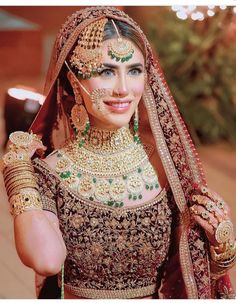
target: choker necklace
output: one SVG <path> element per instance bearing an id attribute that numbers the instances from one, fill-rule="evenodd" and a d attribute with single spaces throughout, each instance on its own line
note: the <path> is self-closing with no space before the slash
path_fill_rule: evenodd
<path id="1" fill-rule="evenodd" d="M 78 147 L 79 137 L 66 147 L 58 151 L 58 160 L 56 166 L 56 171 L 63 180 L 68 184 L 70 188 L 81 196 L 92 201 L 98 201 L 110 206 L 117 207 L 124 207 L 124 199 L 135 200 L 142 200 L 144 190 L 148 191 L 159 188 L 158 178 L 154 169 L 149 161 L 149 158 L 153 151 L 153 146 L 138 144 L 133 140 L 133 135 L 129 129 L 125 127 L 115 130 L 105 130 L 92 127 L 89 131 L 83 147 Z"/>
<path id="2" fill-rule="evenodd" d="M 85 142 L 84 146 L 85 148 L 94 152 L 105 153 L 112 153 L 124 151 L 132 145 L 134 140 L 133 138 L 133 134 L 131 132 L 129 128 L 125 127 L 113 130 L 97 128 L 95 127 L 91 127 L 87 134 L 85 138 Z M 80 141 L 80 138 L 76 139 Z"/>

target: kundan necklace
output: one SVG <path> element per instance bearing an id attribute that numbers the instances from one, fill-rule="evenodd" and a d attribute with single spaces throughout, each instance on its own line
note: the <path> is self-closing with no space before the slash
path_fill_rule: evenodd
<path id="1" fill-rule="evenodd" d="M 123 127 L 117 130 L 109 130 L 92 127 L 89 131 L 85 139 L 85 144 L 79 148 L 80 137 L 58 152 L 58 161 L 56 167 L 56 171 L 63 180 L 67 182 L 70 188 L 83 197 L 93 201 L 98 201 L 110 206 L 116 207 L 120 207 L 124 206 L 124 199 L 142 200 L 142 194 L 143 190 L 152 190 L 155 188 L 159 188 L 159 184 L 157 175 L 149 161 L 149 157 L 153 150 L 153 147 L 135 143 L 133 139 L 133 135 L 128 127 Z"/>

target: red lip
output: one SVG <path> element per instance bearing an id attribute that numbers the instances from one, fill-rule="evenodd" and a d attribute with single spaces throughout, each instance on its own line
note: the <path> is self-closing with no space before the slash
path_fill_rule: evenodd
<path id="1" fill-rule="evenodd" d="M 105 100 L 102 102 L 107 103 L 130 103 L 133 101 L 131 100 Z"/>
<path id="2" fill-rule="evenodd" d="M 128 111 L 129 111 L 130 107 L 131 107 L 131 103 L 132 101 L 128 100 L 130 101 L 123 101 L 125 100 L 120 101 L 119 99 L 119 101 L 115 100 L 116 101 L 104 101 L 104 102 L 106 106 L 111 112 L 118 113 L 124 113 Z M 123 104 L 126 103 L 128 104 L 125 106 L 116 106 L 119 104 Z"/>

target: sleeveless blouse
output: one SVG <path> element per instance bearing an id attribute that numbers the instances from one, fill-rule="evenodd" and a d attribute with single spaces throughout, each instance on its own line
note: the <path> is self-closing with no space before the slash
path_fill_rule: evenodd
<path id="1" fill-rule="evenodd" d="M 60 227 L 67 250 L 67 255 L 64 266 L 64 286 L 67 291 L 76 296 L 87 298 L 134 298 L 148 296 L 157 292 L 161 279 L 162 267 L 167 257 L 170 243 L 172 216 L 172 208 L 170 204 L 172 197 L 171 191 L 164 188 L 153 200 L 138 205 L 121 208 L 113 208 L 95 201 L 89 201 L 75 194 L 62 179 L 43 161 L 36 158 L 33 163 L 38 182 L 44 210 L 48 210 L 58 215 Z M 58 281 L 60 286 L 62 280 L 58 274 Z"/>

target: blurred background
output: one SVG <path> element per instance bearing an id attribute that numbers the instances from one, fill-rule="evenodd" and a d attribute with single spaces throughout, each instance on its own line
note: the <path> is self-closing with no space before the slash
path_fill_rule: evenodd
<path id="1" fill-rule="evenodd" d="M 128 6 L 119 8 L 125 11 L 140 24 L 156 52 L 173 95 L 187 124 L 201 157 L 206 174 L 209 187 L 221 194 L 230 205 L 234 224 L 236 224 L 235 188 L 236 174 L 236 8 L 231 6 L 174 6 L 170 7 L 147 6 Z M 36 6 L 30 7 L 0 6 L 0 156 L 4 153 L 5 142 L 10 132 L 17 130 L 27 130 L 44 100 L 43 91 L 43 86 L 52 48 L 57 32 L 67 16 L 81 7 L 69 6 Z M 34 273 L 20 262 L 14 247 L 14 233 L 6 196 L 1 175 L 0 180 L 0 266 L 1 270 L 0 281 L 0 299 L 35 298 L 34 283 Z M 236 290 L 236 268 L 230 271 L 233 284 Z"/>

